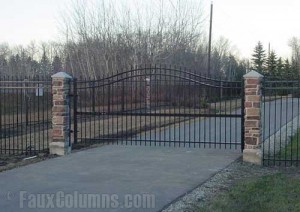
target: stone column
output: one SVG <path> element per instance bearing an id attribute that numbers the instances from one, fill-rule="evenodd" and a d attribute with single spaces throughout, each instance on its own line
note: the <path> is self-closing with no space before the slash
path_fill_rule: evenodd
<path id="1" fill-rule="evenodd" d="M 260 165 L 262 164 L 261 138 L 261 131 L 262 133 L 261 124 L 261 101 L 262 97 L 261 90 L 261 83 L 263 76 L 255 71 L 251 71 L 242 77 L 244 77 L 245 101 L 245 124 L 244 122 L 245 131 L 244 138 L 245 144 L 243 152 L 243 161 L 254 163 Z"/>
<path id="2" fill-rule="evenodd" d="M 70 84 L 72 77 L 67 74 L 68 73 L 62 72 L 52 75 L 52 93 L 53 97 L 52 118 L 52 140 L 49 145 L 50 150 L 50 154 L 65 155 L 71 153 L 70 132 Z"/>

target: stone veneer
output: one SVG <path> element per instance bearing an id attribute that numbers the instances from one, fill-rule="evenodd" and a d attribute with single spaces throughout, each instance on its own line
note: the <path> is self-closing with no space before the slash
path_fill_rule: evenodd
<path id="1" fill-rule="evenodd" d="M 69 109 L 70 101 L 70 82 L 72 77 L 67 74 L 63 72 L 60 72 L 52 76 L 52 93 L 53 97 L 52 118 L 52 140 L 49 145 L 50 150 L 50 154 L 63 155 L 69 154 L 71 150 L 70 137 L 70 107 Z"/>
<path id="2" fill-rule="evenodd" d="M 244 122 L 245 129 L 245 133 L 244 138 L 245 144 L 243 152 L 243 160 L 249 162 L 261 165 L 262 161 L 262 154 L 260 146 L 261 142 L 261 83 L 263 76 L 255 71 L 252 71 L 244 75 L 245 102 L 245 124 Z"/>

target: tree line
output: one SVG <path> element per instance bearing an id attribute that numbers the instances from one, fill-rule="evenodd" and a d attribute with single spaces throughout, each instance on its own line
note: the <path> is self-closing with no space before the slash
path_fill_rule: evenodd
<path id="1" fill-rule="evenodd" d="M 290 60 L 287 58 L 278 57 L 275 51 L 271 50 L 267 53 L 263 46 L 263 44 L 259 41 L 255 47 L 252 55 L 253 69 L 262 74 L 266 76 L 285 79 L 298 79 L 300 71 L 299 65 L 300 63 L 300 54 L 298 54 L 300 51 L 300 45 L 299 39 L 293 37 L 290 41 L 290 46 L 292 50 L 292 56 Z"/>
<path id="2" fill-rule="evenodd" d="M 61 20 L 60 28 L 62 39 L 58 41 L 39 44 L 33 42 L 26 46 L 11 47 L 6 44 L 0 44 L 0 74 L 7 76 L 48 76 L 59 71 L 63 70 L 77 77 L 91 78 L 96 79 L 127 70 L 133 67 L 148 64 L 164 64 L 187 68 L 197 73 L 230 80 L 240 78 L 246 71 L 248 64 L 247 60 L 241 60 L 236 55 L 235 50 L 226 38 L 220 38 L 214 39 L 211 55 L 211 70 L 207 71 L 208 51 L 207 27 L 204 23 L 206 19 L 200 2 L 195 0 L 179 1 L 166 1 L 162 0 L 144 1 L 131 1 L 137 4 L 135 9 L 131 4 L 123 4 L 119 1 L 113 0 L 84 1 L 78 0 L 63 13 Z M 148 8 L 153 8 L 150 14 Z"/>
<path id="3" fill-rule="evenodd" d="M 52 74 L 63 70 L 63 62 L 59 56 L 57 55 L 50 54 L 50 49 L 49 49 L 52 44 L 43 43 L 40 47 L 34 42 L 30 42 L 32 43 L 25 48 L 23 46 L 19 46 L 11 48 L 7 43 L 0 44 L 0 73 L 2 77 L 14 77 L 18 76 L 19 78 L 26 77 L 44 77 L 51 76 Z"/>

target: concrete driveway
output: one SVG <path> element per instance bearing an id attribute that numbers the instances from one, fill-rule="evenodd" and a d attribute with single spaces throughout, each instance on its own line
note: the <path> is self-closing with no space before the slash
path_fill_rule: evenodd
<path id="1" fill-rule="evenodd" d="M 217 172 L 238 158 L 241 154 L 240 150 L 209 149 L 162 147 L 109 145 L 75 153 L 68 156 L 56 158 L 7 171 L 0 174 L 0 211 L 10 212 L 23 211 L 144 211 L 159 211 L 178 197 L 193 189 Z"/>

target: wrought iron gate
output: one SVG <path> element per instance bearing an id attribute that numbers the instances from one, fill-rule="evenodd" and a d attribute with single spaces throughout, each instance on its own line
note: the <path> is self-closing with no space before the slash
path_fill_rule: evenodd
<path id="1" fill-rule="evenodd" d="M 197 74 L 185 69 L 162 66 L 151 66 L 140 68 L 134 68 L 128 71 L 116 74 L 110 77 L 94 80 L 74 80 L 74 103 L 73 107 L 74 115 L 74 143 L 100 142 L 131 145 L 203 147 L 222 148 L 243 148 L 243 123 L 244 113 L 242 81 L 228 81 L 213 79 Z"/>

